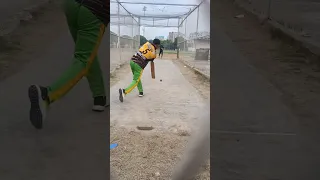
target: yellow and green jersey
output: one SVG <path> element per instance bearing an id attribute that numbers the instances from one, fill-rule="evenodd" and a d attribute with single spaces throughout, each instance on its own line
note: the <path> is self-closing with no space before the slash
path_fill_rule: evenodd
<path id="1" fill-rule="evenodd" d="M 148 42 L 141 46 L 138 52 L 134 55 L 133 56 L 131 60 L 138 64 L 143 70 L 146 66 L 147 66 L 148 62 L 154 60 L 156 57 L 156 49 L 154 45 L 149 42 Z"/>

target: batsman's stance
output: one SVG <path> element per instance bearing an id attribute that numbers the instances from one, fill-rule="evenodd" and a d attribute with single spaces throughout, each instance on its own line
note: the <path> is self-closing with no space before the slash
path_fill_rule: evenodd
<path id="1" fill-rule="evenodd" d="M 153 61 L 156 57 L 156 51 L 160 46 L 160 40 L 158 39 L 154 39 L 152 43 L 148 42 L 143 45 L 135 55 L 131 58 L 130 63 L 131 68 L 133 75 L 133 80 L 129 86 L 127 88 L 123 89 L 119 89 L 119 99 L 122 103 L 123 101 L 125 96 L 129 93 L 137 86 L 139 93 L 139 97 L 143 97 L 143 89 L 141 81 L 141 77 L 143 73 L 144 68 L 146 67 L 149 61 Z"/>
<path id="2" fill-rule="evenodd" d="M 105 31 L 105 27 L 109 24 L 109 13 L 110 1 L 102 0 L 65 0 L 63 5 L 64 11 L 69 29 L 75 44 L 74 56 L 72 60 L 72 63 L 62 75 L 48 87 L 45 87 L 37 85 L 31 85 L 28 90 L 31 106 L 29 114 L 31 123 L 35 128 L 40 129 L 42 128 L 48 106 L 52 103 L 61 98 L 73 88 L 84 76 L 87 78 L 93 97 L 93 106 L 92 110 L 97 111 L 104 111 L 104 109 L 107 104 L 104 82 L 97 55 L 100 43 Z"/>

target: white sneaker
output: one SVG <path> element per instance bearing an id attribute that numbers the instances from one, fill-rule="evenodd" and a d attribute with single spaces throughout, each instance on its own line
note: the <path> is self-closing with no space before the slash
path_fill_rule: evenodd
<path id="1" fill-rule="evenodd" d="M 94 104 L 92 108 L 93 111 L 99 112 L 103 112 L 107 106 L 109 106 L 106 101 L 106 97 L 104 96 L 97 96 L 99 97 L 95 97 L 94 100 Z"/>
<path id="2" fill-rule="evenodd" d="M 119 98 L 120 102 L 123 102 L 124 100 L 125 94 L 125 90 L 120 88 L 119 91 Z"/>
<path id="3" fill-rule="evenodd" d="M 42 87 L 37 85 L 33 85 L 29 87 L 28 92 L 29 98 L 31 105 L 29 113 L 29 116 L 31 124 L 37 129 L 42 129 L 43 125 L 43 120 L 45 119 L 47 111 L 48 105 L 48 92 L 47 88 Z"/>

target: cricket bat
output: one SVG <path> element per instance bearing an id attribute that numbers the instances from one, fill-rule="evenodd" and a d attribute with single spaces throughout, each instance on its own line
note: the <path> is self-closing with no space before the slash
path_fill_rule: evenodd
<path id="1" fill-rule="evenodd" d="M 151 75 L 152 79 L 155 79 L 155 68 L 153 60 L 150 65 L 151 65 Z"/>

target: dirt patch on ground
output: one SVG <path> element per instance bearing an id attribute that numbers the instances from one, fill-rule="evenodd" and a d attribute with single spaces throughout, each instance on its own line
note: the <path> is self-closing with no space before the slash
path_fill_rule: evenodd
<path id="1" fill-rule="evenodd" d="M 57 37 L 59 37 L 62 33 L 67 31 L 67 27 L 61 7 L 59 2 L 55 2 L 57 3 L 52 3 L 50 7 L 47 7 L 38 12 L 34 14 L 34 18 L 31 20 L 26 22 L 22 22 L 21 26 L 10 35 L 8 46 L 1 48 L 0 53 L 0 80 L 4 79 L 18 72 L 23 68 L 25 64 L 39 57 L 42 51 L 46 49 L 48 44 L 53 41 Z"/>
<path id="2" fill-rule="evenodd" d="M 110 152 L 112 169 L 113 168 L 118 179 L 135 179 L 139 180 L 164 179 L 168 180 L 170 176 L 175 163 L 179 161 L 181 152 L 182 152 L 186 143 L 186 137 L 176 136 L 178 135 L 159 132 L 155 133 L 148 133 L 138 132 L 134 129 L 130 130 L 125 128 L 111 127 L 111 143 L 116 141 L 120 145 L 115 150 Z"/>
<path id="3" fill-rule="evenodd" d="M 303 53 L 299 49 L 281 41 L 273 38 L 267 29 L 262 26 L 257 18 L 236 7 L 231 1 L 220 0 L 216 0 L 212 10 L 213 14 L 213 22 L 217 22 L 231 39 L 240 51 L 254 67 L 255 67 L 276 87 L 283 93 L 283 100 L 293 111 L 300 118 L 300 126 L 302 133 L 317 140 L 320 135 L 318 128 L 320 125 L 320 113 L 319 109 L 320 105 L 320 72 L 319 68 L 316 64 L 312 64 L 310 59 Z M 244 14 L 244 18 L 235 18 L 235 16 Z"/>
<path id="4" fill-rule="evenodd" d="M 180 161 L 189 137 L 182 134 L 180 134 L 156 131 L 158 132 L 151 132 L 139 131 L 135 129 L 129 129 L 120 127 L 110 126 L 110 137 L 111 143 L 117 143 L 120 145 L 115 150 L 111 150 L 110 155 L 110 161 L 114 176 L 118 179 L 152 180 L 168 180 L 171 176 L 176 164 Z M 200 172 L 196 179 L 203 180 L 210 180 L 210 165 L 208 164 L 200 168 Z"/>

